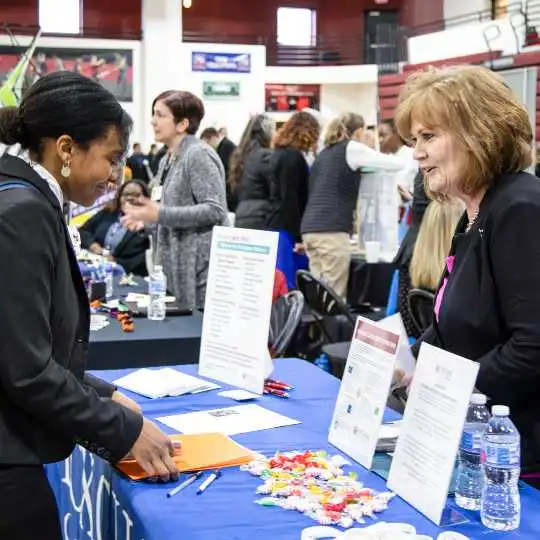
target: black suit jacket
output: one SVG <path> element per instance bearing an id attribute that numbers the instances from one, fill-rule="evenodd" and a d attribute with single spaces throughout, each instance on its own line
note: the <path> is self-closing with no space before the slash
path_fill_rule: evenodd
<path id="1" fill-rule="evenodd" d="M 31 184 L 31 188 L 13 188 L 0 192 L 0 247 L 2 255 L 0 274 L 0 464 L 40 464 L 64 459 L 70 454 L 76 441 L 110 461 L 119 460 L 130 450 L 142 430 L 142 417 L 110 400 L 114 387 L 85 375 L 89 333 L 89 313 L 88 300 L 59 203 L 45 181 L 22 160 L 5 154 L 0 160 L 0 182 L 21 179 Z"/>
<path id="2" fill-rule="evenodd" d="M 236 207 L 232 209 L 236 214 L 235 223 L 237 227 L 263 230 L 267 228 L 269 218 L 272 212 L 272 205 L 270 192 L 272 183 L 271 178 L 270 159 L 272 155 L 272 150 L 255 146 L 246 156 L 244 164 L 242 177 L 240 183 L 236 186 L 235 193 L 238 203 Z"/>
<path id="3" fill-rule="evenodd" d="M 540 179 L 526 173 L 521 173 L 500 177 L 494 186 L 488 190 L 481 204 L 478 217 L 470 232 L 465 234 L 467 219 L 465 214 L 458 225 L 450 253 L 455 256 L 454 268 L 449 277 L 439 316 L 414 347 L 416 353 L 421 342 L 425 341 L 480 363 L 476 387 L 489 397 L 491 404 L 502 404 L 510 406 L 511 416 L 522 437 L 522 460 L 526 469 L 540 470 L 540 319 L 540 242 L 538 238 L 540 227 Z"/>
<path id="4" fill-rule="evenodd" d="M 223 164 L 227 178 L 229 167 L 230 159 L 233 153 L 236 148 L 236 146 L 231 140 L 226 137 L 224 137 L 219 143 L 216 150 Z"/>
<path id="5" fill-rule="evenodd" d="M 216 150 L 221 160 L 224 167 L 226 180 L 228 179 L 229 166 L 232 155 L 236 148 L 236 146 L 231 140 L 226 137 L 224 137 L 217 146 Z M 230 186 L 228 181 L 226 181 L 226 195 L 227 204 L 229 211 L 234 211 L 234 207 L 236 206 L 236 202 L 234 194 L 231 191 Z"/>
<path id="6" fill-rule="evenodd" d="M 147 276 L 146 259 L 146 251 L 149 247 L 149 241 L 145 234 L 127 231 L 119 244 L 113 251 L 112 255 L 118 264 L 122 266 L 127 273 L 131 273 L 142 276 Z M 79 229 L 81 237 L 82 247 L 87 248 L 95 242 L 104 247 L 105 243 L 105 239 L 110 226 L 118 220 L 118 213 L 104 209 L 98 212 L 93 216 Z"/>
<path id="7" fill-rule="evenodd" d="M 301 242 L 301 222 L 307 204 L 308 196 L 309 167 L 305 157 L 301 151 L 292 147 L 279 147 L 273 153 L 270 160 L 271 178 L 272 184 L 270 189 L 271 193 L 272 214 L 269 219 L 268 229 L 284 230 L 294 237 L 297 242 Z"/>

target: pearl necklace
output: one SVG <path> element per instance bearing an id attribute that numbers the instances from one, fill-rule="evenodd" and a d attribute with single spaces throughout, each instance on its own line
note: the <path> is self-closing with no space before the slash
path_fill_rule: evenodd
<path id="1" fill-rule="evenodd" d="M 479 214 L 479 208 L 473 215 L 471 219 L 469 219 L 465 232 L 467 233 L 471 230 L 477 219 Z"/>

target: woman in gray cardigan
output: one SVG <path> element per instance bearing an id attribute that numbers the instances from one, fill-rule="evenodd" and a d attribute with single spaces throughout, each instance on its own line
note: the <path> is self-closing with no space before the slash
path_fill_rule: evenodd
<path id="1" fill-rule="evenodd" d="M 202 309 L 204 304 L 209 262 L 212 230 L 215 225 L 225 224 L 227 215 L 225 189 L 225 174 L 220 158 L 210 146 L 195 136 L 204 115 L 204 106 L 201 100 L 189 92 L 168 91 L 159 95 L 154 101 L 152 107 L 152 123 L 156 141 L 166 144 L 170 150 L 161 161 L 156 183 L 152 192 L 152 199 L 144 199 L 140 205 L 126 207 L 124 222 L 128 228 L 135 229 L 157 224 L 157 231 L 154 260 L 162 266 L 167 279 L 168 287 L 175 296 L 180 307 L 190 309 Z"/>

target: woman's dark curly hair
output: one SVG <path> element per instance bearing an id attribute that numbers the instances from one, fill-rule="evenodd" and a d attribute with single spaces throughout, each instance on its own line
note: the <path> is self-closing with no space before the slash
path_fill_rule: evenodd
<path id="1" fill-rule="evenodd" d="M 316 118 L 312 115 L 306 112 L 298 112 L 291 117 L 276 134 L 274 141 L 274 148 L 287 147 L 292 147 L 304 152 L 309 151 L 314 149 L 319 139 L 320 133 L 320 125 Z"/>

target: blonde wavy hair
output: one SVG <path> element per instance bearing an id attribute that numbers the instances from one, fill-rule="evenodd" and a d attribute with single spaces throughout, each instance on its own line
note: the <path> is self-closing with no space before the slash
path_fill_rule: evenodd
<path id="1" fill-rule="evenodd" d="M 516 99 L 511 90 L 499 75 L 485 68 L 477 66 L 454 66 L 441 69 L 430 68 L 426 71 L 412 74 L 401 91 L 395 116 L 397 129 L 401 137 L 413 144 L 411 127 L 414 121 L 429 129 L 437 128 L 451 133 L 467 156 L 462 178 L 458 188 L 465 194 L 474 194 L 493 183 L 500 174 L 517 172 L 531 166 L 533 134 L 528 112 Z M 431 198 L 443 199 L 445 195 L 433 194 L 426 184 L 426 191 Z"/>
<path id="2" fill-rule="evenodd" d="M 447 256 L 450 250 L 452 238 L 459 220 L 464 213 L 465 207 L 461 200 L 449 198 L 442 202 L 435 200 L 431 202 L 425 212 L 415 245 L 409 269 L 412 287 L 433 291 L 437 288 L 442 274 Z"/>

